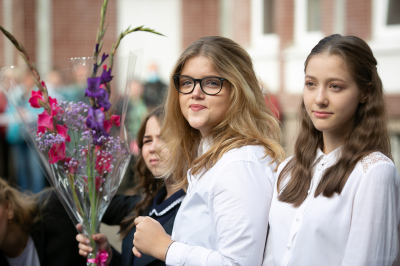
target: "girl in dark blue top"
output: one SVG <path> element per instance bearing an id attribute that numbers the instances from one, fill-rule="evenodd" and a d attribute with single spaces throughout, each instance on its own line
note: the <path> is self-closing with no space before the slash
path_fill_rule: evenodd
<path id="1" fill-rule="evenodd" d="M 165 173 L 164 161 L 160 160 L 156 155 L 156 150 L 162 146 L 163 142 L 160 138 L 160 125 L 159 120 L 161 116 L 162 108 L 158 107 L 151 112 L 144 120 L 138 132 L 137 140 L 140 151 L 139 157 L 135 167 L 137 184 L 134 190 L 139 194 L 133 196 L 117 195 L 113 198 L 101 221 L 109 225 L 120 225 L 120 232 L 122 240 L 122 252 L 120 254 L 109 245 L 107 237 L 102 234 L 98 234 L 92 237 L 99 242 L 99 248 L 108 252 L 109 256 L 106 265 L 141 266 L 150 265 L 154 266 L 165 265 L 165 263 L 152 257 L 143 254 L 140 258 L 134 256 L 132 252 L 134 234 L 136 230 L 134 223 L 134 219 L 139 216 L 149 216 L 159 222 L 164 228 L 167 233 L 171 234 L 175 217 L 185 193 L 183 190 L 177 190 L 172 187 L 172 178 L 161 178 Z M 81 233 L 77 237 L 79 244 L 79 254 L 85 257 L 92 249 L 86 244 L 88 240 Z M 161 151 L 162 157 L 168 156 L 168 150 Z"/>

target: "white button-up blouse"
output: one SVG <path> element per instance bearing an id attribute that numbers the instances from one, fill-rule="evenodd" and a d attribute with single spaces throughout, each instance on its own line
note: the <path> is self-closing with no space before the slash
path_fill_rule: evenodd
<path id="1" fill-rule="evenodd" d="M 191 175 L 189 170 L 187 176 L 189 184 L 186 196 L 183 201 L 175 219 L 173 231 L 171 238 L 176 241 L 169 249 L 166 260 L 166 265 L 216 266 L 221 265 L 242 265 L 253 266 L 262 264 L 266 240 L 268 224 L 268 217 L 275 179 L 275 173 L 276 163 L 270 164 L 272 160 L 269 156 L 265 157 L 265 149 L 260 146 L 245 146 L 225 153 L 217 163 L 200 177 Z M 208 143 L 204 140 L 202 144 L 203 149 L 199 149 L 200 153 L 207 149 Z"/>
<path id="2" fill-rule="evenodd" d="M 274 193 L 269 217 L 270 223 L 270 229 L 266 251 L 273 262 L 266 259 L 263 265 L 302 265 L 306 266 L 335 265 L 380 265 L 399 265 L 399 232 L 400 210 L 400 177 L 393 162 L 381 153 L 375 152 L 367 156 L 358 163 L 350 175 L 340 195 L 336 194 L 330 198 L 320 195 L 315 198 L 314 193 L 325 170 L 336 162 L 337 158 L 341 151 L 340 148 L 326 155 L 319 149 L 314 164 L 314 172 L 308 197 L 297 209 L 291 204 L 281 202 L 277 199 L 278 193 L 275 185 Z M 278 175 L 289 160 L 288 159 L 278 167 Z"/>

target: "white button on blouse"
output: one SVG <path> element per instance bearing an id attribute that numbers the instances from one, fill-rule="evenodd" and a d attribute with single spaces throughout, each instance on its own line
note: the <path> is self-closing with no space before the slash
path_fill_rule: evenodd
<path id="1" fill-rule="evenodd" d="M 223 265 L 248 266 L 261 265 L 266 242 L 268 223 L 268 216 L 275 179 L 275 164 L 268 164 L 272 161 L 269 156 L 265 157 L 265 149 L 260 146 L 246 146 L 228 152 L 210 169 L 201 177 L 193 176 L 188 171 L 188 190 L 175 219 L 173 231 L 171 238 L 176 241 L 169 249 L 166 260 L 166 265 L 189 265 L 214 266 Z M 208 143 L 204 140 L 202 147 L 206 152 Z"/>
<path id="2" fill-rule="evenodd" d="M 400 191 L 400 177 L 392 161 L 382 154 L 378 152 L 371 153 L 358 163 L 350 175 L 340 195 L 336 194 L 330 198 L 320 195 L 315 198 L 314 193 L 325 170 L 336 162 L 341 150 L 340 148 L 325 156 L 319 149 L 314 163 L 316 170 L 313 176 L 309 194 L 303 203 L 297 209 L 290 204 L 279 201 L 276 184 L 269 217 L 270 229 L 266 251 L 271 253 L 262 265 L 297 265 L 301 266 L 340 265 L 398 265 L 400 261 L 399 252 Z M 289 160 L 290 158 L 279 166 L 278 175 Z"/>

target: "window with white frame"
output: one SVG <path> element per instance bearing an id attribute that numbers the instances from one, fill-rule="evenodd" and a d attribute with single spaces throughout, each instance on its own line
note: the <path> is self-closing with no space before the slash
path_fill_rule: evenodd
<path id="1" fill-rule="evenodd" d="M 263 4 L 263 16 L 264 18 L 263 23 L 264 21 L 263 28 L 263 33 L 266 34 L 270 34 L 275 33 L 274 22 L 274 0 L 264 0 Z"/>
<path id="2" fill-rule="evenodd" d="M 310 32 L 317 31 L 321 31 L 322 29 L 322 5 L 321 0 L 308 0 L 307 3 L 307 31 Z"/>
<path id="3" fill-rule="evenodd" d="M 400 24 L 400 0 L 389 0 L 388 6 L 387 21 L 386 25 L 395 25 Z"/>

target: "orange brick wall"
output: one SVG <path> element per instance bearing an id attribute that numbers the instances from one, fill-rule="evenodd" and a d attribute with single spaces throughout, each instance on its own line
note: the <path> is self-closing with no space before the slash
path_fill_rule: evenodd
<path id="1" fill-rule="evenodd" d="M 191 43 L 201 37 L 206 36 L 219 35 L 219 17 L 220 11 L 219 0 L 182 0 L 182 46 L 183 50 L 187 48 Z"/>
<path id="2" fill-rule="evenodd" d="M 328 36 L 334 33 L 333 31 L 334 27 L 334 23 L 333 25 L 334 20 L 335 0 L 322 0 L 322 30 L 324 33 L 324 35 Z"/>
<path id="3" fill-rule="evenodd" d="M 294 35 L 294 0 L 280 0 L 275 2 L 275 9 L 274 11 L 276 15 L 274 16 L 275 22 L 275 32 L 279 35 L 280 39 L 280 48 L 283 49 L 292 44 Z"/>
<path id="4" fill-rule="evenodd" d="M 365 40 L 369 40 L 371 36 L 371 32 L 372 22 L 371 18 L 372 14 L 372 0 L 350 0 L 352 1 L 347 1 L 346 6 L 346 35 L 355 35 Z"/>
<path id="5" fill-rule="evenodd" d="M 54 62 L 74 57 L 92 56 L 94 48 L 97 30 L 99 26 L 100 20 L 101 1 L 95 0 L 71 0 L 65 1 L 57 0 L 53 0 L 51 4 L 52 6 L 52 46 L 53 52 L 52 57 Z M 13 28 L 11 31 L 16 38 L 22 43 L 34 62 L 36 59 L 36 18 L 35 1 L 31 0 L 13 0 Z M 108 27 L 104 40 L 102 52 L 110 53 L 111 45 L 116 41 L 117 36 L 116 27 L 116 1 L 109 1 L 107 10 L 105 23 Z M 0 35 L 0 66 L 4 65 L 4 37 Z M 18 51 L 14 50 L 14 64 L 21 61 Z M 2 12 L 0 12 L 0 21 L 3 22 Z M 2 8 L 3 0 L 0 0 L 0 5 Z"/>
<path id="6" fill-rule="evenodd" d="M 284 68 L 285 64 L 282 58 L 282 51 L 293 43 L 294 33 L 294 0 L 280 0 L 275 2 L 274 9 L 275 14 L 274 20 L 275 18 L 275 30 L 276 34 L 280 36 L 280 50 L 279 55 L 280 59 L 279 66 L 280 70 L 279 72 L 280 78 L 279 76 L 280 82 L 280 91 L 283 92 L 285 87 Z"/>
<path id="7" fill-rule="evenodd" d="M 249 47 L 250 42 L 251 26 L 251 0 L 233 0 L 234 2 L 233 8 L 232 23 L 232 32 L 233 34 L 232 39 L 241 45 L 245 48 Z"/>
<path id="8" fill-rule="evenodd" d="M 34 1 L 26 0 L 13 0 L 12 3 L 12 20 L 13 25 L 12 29 L 5 28 L 9 31 L 22 43 L 26 50 L 33 60 L 35 59 L 35 5 Z M 0 41 L 0 67 L 5 66 L 4 55 L 4 43 L 8 41 L 1 32 Z M 14 65 L 21 61 L 19 53 L 15 48 L 13 51 Z M 1 9 L 0 16 L 0 24 L 4 27 L 3 15 Z M 3 2 L 4 1 L 0 0 L 0 7 L 3 8 Z"/>
<path id="9" fill-rule="evenodd" d="M 35 2 L 31 0 L 13 0 L 13 27 L 12 32 L 15 37 L 22 43 L 26 50 L 32 60 L 36 60 L 35 51 L 36 53 L 35 38 L 35 29 L 36 31 L 35 22 Z M 15 48 L 14 51 L 14 65 L 21 61 L 19 53 Z"/>
<path id="10" fill-rule="evenodd" d="M 53 30 L 53 61 L 56 62 L 61 59 L 67 59 L 73 57 L 81 57 L 92 56 L 95 45 L 96 36 L 100 21 L 100 14 L 102 1 L 94 0 L 71 0 L 65 1 L 57 0 L 53 0 L 52 4 L 53 12 L 52 22 Z M 109 1 L 107 6 L 106 21 L 104 25 L 108 27 L 105 35 L 102 52 L 110 53 L 111 45 L 115 42 L 117 37 L 116 28 L 116 1 Z"/>

